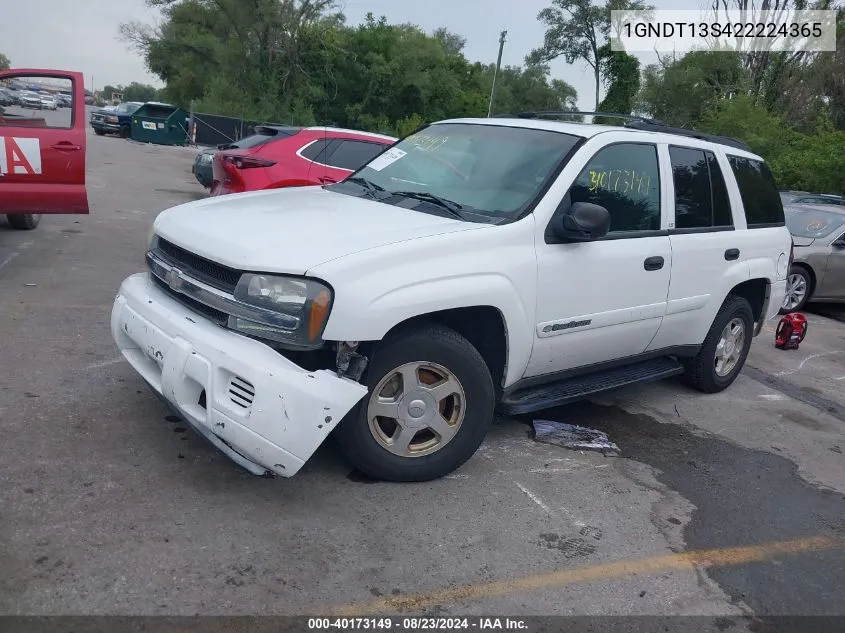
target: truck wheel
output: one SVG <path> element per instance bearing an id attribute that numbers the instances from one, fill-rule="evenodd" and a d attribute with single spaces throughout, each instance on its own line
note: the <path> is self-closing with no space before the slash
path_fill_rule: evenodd
<path id="1" fill-rule="evenodd" d="M 103 136 L 105 133 L 105 131 L 101 129 L 94 129 L 95 134 L 98 136 Z"/>
<path id="2" fill-rule="evenodd" d="M 741 370 L 748 356 L 753 336 L 753 314 L 751 306 L 745 298 L 729 295 L 718 312 L 697 356 L 683 361 L 686 369 L 684 379 L 688 384 L 705 393 L 715 393 L 723 390 L 731 385 Z"/>
<path id="3" fill-rule="evenodd" d="M 800 311 L 810 299 L 812 288 L 812 282 L 809 271 L 802 266 L 793 266 L 790 271 L 787 280 L 787 287 L 783 304 L 779 312 L 783 314 Z"/>
<path id="4" fill-rule="evenodd" d="M 125 125 L 124 125 L 122 126 L 121 126 L 119 134 L 120 138 L 127 139 L 130 135 L 130 130 L 129 126 Z"/>
<path id="5" fill-rule="evenodd" d="M 11 227 L 18 230 L 32 230 L 36 228 L 40 222 L 41 218 L 41 214 L 8 214 L 7 219 Z"/>
<path id="6" fill-rule="evenodd" d="M 365 474 L 376 479 L 409 482 L 435 479 L 454 471 L 476 452 L 493 421 L 495 402 L 494 386 L 488 367 L 476 348 L 454 330 L 437 325 L 427 325 L 392 335 L 376 348 L 364 379 L 370 393 L 344 419 L 335 432 L 342 450 L 355 467 Z"/>

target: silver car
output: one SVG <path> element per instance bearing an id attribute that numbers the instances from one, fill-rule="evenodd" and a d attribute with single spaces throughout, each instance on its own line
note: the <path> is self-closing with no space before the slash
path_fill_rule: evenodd
<path id="1" fill-rule="evenodd" d="M 809 301 L 845 302 L 845 208 L 833 205 L 789 204 L 784 206 L 786 222 L 793 237 L 794 247 L 794 261 L 789 273 L 786 296 L 780 313 L 800 311 Z"/>

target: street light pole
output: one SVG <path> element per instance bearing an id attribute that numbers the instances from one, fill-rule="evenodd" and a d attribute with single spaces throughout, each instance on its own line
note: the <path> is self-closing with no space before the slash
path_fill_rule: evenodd
<path id="1" fill-rule="evenodd" d="M 494 74 L 488 110 L 488 118 L 491 117 L 495 94 L 497 76 L 500 69 L 502 56 L 507 33 L 507 30 L 501 32 L 499 42 L 499 49 L 497 62 Z"/>

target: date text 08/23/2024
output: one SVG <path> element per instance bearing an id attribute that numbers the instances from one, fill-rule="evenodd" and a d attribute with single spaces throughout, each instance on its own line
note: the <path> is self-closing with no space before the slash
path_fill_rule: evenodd
<path id="1" fill-rule="evenodd" d="M 401 618 L 379 617 L 350 617 L 346 618 L 308 618 L 307 630 L 376 630 L 389 631 L 460 630 L 518 630 L 527 631 L 527 623 L 521 618 L 479 617 L 470 618 L 464 617 L 445 618 L 425 617 L 405 617 Z"/>

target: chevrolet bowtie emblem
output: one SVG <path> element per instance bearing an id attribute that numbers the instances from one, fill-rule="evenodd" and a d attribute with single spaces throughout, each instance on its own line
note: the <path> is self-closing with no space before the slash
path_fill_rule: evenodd
<path id="1" fill-rule="evenodd" d="M 182 275 L 180 270 L 176 268 L 172 268 L 166 273 L 165 280 L 168 285 L 173 291 L 178 292 L 180 291 L 183 283 Z"/>

